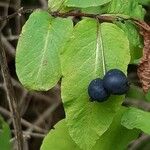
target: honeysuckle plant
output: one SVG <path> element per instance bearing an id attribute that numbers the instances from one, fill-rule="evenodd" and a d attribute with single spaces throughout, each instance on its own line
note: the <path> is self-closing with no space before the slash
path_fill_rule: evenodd
<path id="1" fill-rule="evenodd" d="M 44 139 L 40 150 L 122 150 L 126 148 L 130 141 L 136 139 L 141 131 L 150 134 L 150 129 L 149 125 L 150 117 L 150 113 L 133 107 L 128 108 L 121 105 L 125 99 L 125 95 L 111 95 L 108 100 L 101 103 L 96 101 L 91 102 L 88 93 L 88 86 L 91 81 L 97 78 L 104 78 L 105 72 L 115 68 L 120 70 L 127 75 L 127 68 L 129 64 L 137 62 L 142 56 L 142 51 L 144 46 L 143 39 L 140 33 L 141 29 L 149 31 L 144 20 L 145 11 L 142 6 L 143 1 L 131 0 L 58 0 L 49 0 L 49 6 L 48 10 L 35 10 L 24 25 L 18 42 L 16 54 L 16 69 L 19 80 L 27 90 L 46 91 L 55 86 L 61 78 L 61 96 L 66 115 L 65 119 L 61 121 L 55 126 L 55 130 L 51 130 Z"/>

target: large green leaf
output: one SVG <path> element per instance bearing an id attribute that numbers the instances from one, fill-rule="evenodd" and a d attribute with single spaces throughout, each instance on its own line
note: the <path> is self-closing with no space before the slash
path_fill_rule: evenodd
<path id="1" fill-rule="evenodd" d="M 134 139 L 138 137 L 139 131 L 134 129 L 135 130 L 131 130 L 124 128 L 126 127 L 121 126 L 120 122 L 122 115 L 125 110 L 126 109 L 120 109 L 122 110 L 118 112 L 113 121 L 110 127 L 100 138 L 96 143 L 96 145 L 91 149 L 94 150 L 109 150 L 113 149 L 118 150 L 122 150 L 126 148 L 128 143 Z M 81 150 L 74 142 L 71 138 L 68 131 L 65 120 L 61 120 L 56 126 L 55 130 L 50 131 L 46 137 L 45 137 L 41 147 L 41 150 L 54 150 L 52 149 L 59 150 Z"/>
<path id="2" fill-rule="evenodd" d="M 120 124 L 121 120 L 121 118 L 126 109 L 125 108 L 121 108 L 121 109 L 114 118 L 113 122 L 110 127 L 100 138 L 97 142 L 93 149 L 91 150 L 113 150 L 111 149 L 118 150 L 122 150 L 126 149 L 127 145 L 133 140 L 137 138 L 140 132 L 139 130 L 133 129 L 135 130 L 130 130 L 124 127 Z"/>
<path id="3" fill-rule="evenodd" d="M 118 14 L 118 15 L 120 14 L 127 15 L 131 17 L 133 17 L 139 19 L 144 19 L 145 12 L 141 5 L 140 6 L 137 0 L 112 0 L 109 6 L 108 13 L 113 14 Z"/>
<path id="4" fill-rule="evenodd" d="M 43 150 L 79 150 L 79 148 L 74 142 L 71 138 L 68 131 L 65 120 L 60 121 L 57 125 L 56 125 L 54 130 L 50 130 L 50 131 L 44 139 L 42 145 L 40 149 Z"/>
<path id="5" fill-rule="evenodd" d="M 24 26 L 17 46 L 16 61 L 16 68 L 19 79 L 24 86 L 29 89 L 34 90 L 47 90 L 51 88 L 57 83 L 61 76 L 61 70 L 59 57 L 59 53 L 70 36 L 73 27 L 72 22 L 70 19 L 52 18 L 48 13 L 44 11 L 38 10 L 31 14 L 30 18 L 29 19 Z"/>
<path id="6" fill-rule="evenodd" d="M 3 117 L 2 119 L 0 115 L 0 148 L 2 148 L 4 150 L 11 150 L 11 145 L 10 141 L 11 137 L 10 130 L 8 125 L 5 121 L 4 123 Z"/>
<path id="7" fill-rule="evenodd" d="M 91 0 L 93 1 L 89 0 L 68 0 L 65 4 L 69 7 L 78 7 L 83 8 L 97 6 L 103 5 L 111 1 L 112 0 Z"/>
<path id="8" fill-rule="evenodd" d="M 150 134 L 150 112 L 146 112 L 142 110 L 140 110 L 136 108 L 129 108 L 129 110 L 127 110 L 124 114 L 122 118 L 121 124 L 126 127 L 126 128 L 131 129 L 135 128 L 140 129 L 144 132 L 148 134 Z"/>
<path id="9" fill-rule="evenodd" d="M 122 70 L 122 71 L 126 72 L 127 66 L 130 60 L 129 51 L 129 43 L 127 38 L 124 32 L 120 28 L 113 24 L 109 23 L 105 23 L 99 24 L 96 20 L 92 19 L 85 19 L 76 25 L 70 40 L 66 46 L 64 51 L 61 56 L 62 56 L 62 70 L 63 74 L 62 83 L 62 97 L 64 104 L 66 114 L 67 122 L 69 129 L 70 134 L 73 139 L 81 148 L 86 150 L 91 148 L 95 145 L 96 141 L 109 127 L 112 122 L 113 118 L 121 103 L 125 96 L 112 96 L 108 101 L 103 103 L 99 103 L 95 102 L 91 103 L 88 96 L 87 91 L 88 85 L 91 80 L 99 77 L 103 77 L 105 68 L 108 70 L 113 68 L 117 68 Z"/>

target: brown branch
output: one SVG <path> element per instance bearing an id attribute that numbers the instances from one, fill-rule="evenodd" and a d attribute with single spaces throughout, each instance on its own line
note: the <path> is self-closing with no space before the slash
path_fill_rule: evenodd
<path id="1" fill-rule="evenodd" d="M 15 23 L 17 27 L 16 30 L 16 32 L 14 33 L 19 34 L 20 34 L 22 26 L 21 23 L 21 15 L 17 15 L 15 18 Z M 21 6 L 21 0 L 16 0 L 14 1 L 16 8 L 15 6 L 15 11 L 18 11 L 19 8 L 20 10 Z"/>
<path id="2" fill-rule="evenodd" d="M 15 131 L 15 136 L 17 140 L 17 149 L 19 150 L 23 150 L 23 139 L 21 125 L 21 120 L 20 115 L 18 109 L 17 102 L 15 94 L 11 80 L 11 79 L 8 69 L 6 57 L 5 51 L 3 46 L 1 38 L 0 39 L 0 62 L 1 70 L 3 74 L 4 81 L 7 94 L 7 97 L 9 105 L 10 110 L 12 114 L 13 124 Z"/>
<path id="3" fill-rule="evenodd" d="M 6 20 L 9 20 L 17 16 L 18 15 L 25 14 L 26 13 L 30 13 L 36 9 L 28 9 L 24 10 L 22 6 L 19 10 L 14 13 L 10 15 L 5 16 L 1 18 L 0 17 L 0 22 L 2 22 Z"/>
<path id="4" fill-rule="evenodd" d="M 42 138 L 42 139 L 47 135 L 45 134 L 38 133 L 30 132 L 23 131 L 23 133 L 24 135 L 29 137 L 30 136 L 37 138 Z"/>
<path id="5" fill-rule="evenodd" d="M 33 92 L 29 92 L 30 96 L 32 96 L 36 98 L 35 100 L 40 100 L 41 99 L 47 103 L 51 104 L 53 101 L 53 100 L 49 98 L 49 97 L 37 92 L 31 91 Z M 12 78 L 11 81 L 12 79 L 13 86 L 20 88 L 23 90 L 24 90 L 24 89 L 20 83 L 16 80 Z"/>
<path id="6" fill-rule="evenodd" d="M 140 26 L 145 29 L 145 28 L 149 31 L 150 31 L 150 27 L 149 29 L 147 28 L 148 26 L 144 21 L 138 20 L 134 18 L 128 17 L 130 18 L 125 18 L 118 16 L 112 16 L 108 14 L 109 15 L 104 14 L 100 15 L 101 14 L 89 14 L 78 12 L 71 12 L 71 11 L 69 12 L 61 13 L 57 11 L 53 12 L 49 12 L 49 14 L 55 17 L 60 17 L 64 18 L 71 17 L 85 17 L 97 19 L 102 22 L 111 22 L 116 21 L 121 19 L 122 20 L 129 20 L 133 21 L 136 25 Z M 0 17 L 0 22 L 2 22 L 6 20 L 9 20 L 17 16 L 18 15 L 24 14 L 26 13 L 30 13 L 37 9 L 41 9 L 39 8 L 24 9 L 22 6 L 19 10 L 12 14 L 7 16 L 5 16 L 1 18 Z"/>
<path id="7" fill-rule="evenodd" d="M 47 0 L 39 0 L 40 3 L 43 9 L 48 9 L 48 5 Z"/>
<path id="8" fill-rule="evenodd" d="M 15 49 L 12 44 L 8 41 L 2 33 L 1 34 L 1 39 L 3 44 L 5 48 L 6 53 L 9 54 L 13 59 L 15 56 Z"/>
<path id="9" fill-rule="evenodd" d="M 77 12 L 68 12 L 64 13 L 56 12 L 50 12 L 51 15 L 55 17 L 60 17 L 64 18 L 69 17 L 86 17 L 95 19 L 99 19 L 98 20 L 103 22 L 103 21 L 107 22 L 111 22 L 116 20 L 119 18 L 115 16 L 110 16 L 95 14 L 89 14 Z"/>
<path id="10" fill-rule="evenodd" d="M 146 22 L 134 19 L 135 20 L 133 20 L 135 24 L 148 32 L 150 32 L 150 27 Z"/>
<path id="11" fill-rule="evenodd" d="M 3 14 L 1 15 L 6 16 L 8 15 L 8 11 L 10 0 L 5 0 L 5 4 Z M 1 27 L 0 25 L 0 30 L 2 30 L 6 24 L 6 21 L 2 22 Z"/>
<path id="12" fill-rule="evenodd" d="M 103 21 L 107 22 L 111 22 L 116 20 L 119 18 L 115 16 L 112 16 L 108 15 L 110 16 L 105 15 L 93 14 L 89 14 L 77 12 L 67 12 L 63 13 L 57 12 L 49 12 L 50 14 L 51 15 L 55 17 L 60 17 L 64 18 L 69 17 L 85 17 L 97 19 L 103 22 Z M 7 20 L 9 20 L 17 16 L 18 15 L 24 14 L 26 13 L 30 13 L 37 9 L 38 8 L 34 9 L 23 9 L 23 7 L 21 7 L 18 11 L 12 14 L 1 18 L 0 21 L 1 22 Z"/>
<path id="13" fill-rule="evenodd" d="M 22 118 L 21 117 L 21 121 L 22 125 L 23 125 L 28 128 L 33 128 L 33 130 L 40 133 L 45 133 L 43 134 L 47 133 L 47 130 L 40 128 L 40 127 L 33 124 Z M 8 117 L 11 117 L 12 116 L 10 112 L 6 109 L 0 106 L 0 113 Z"/>
<path id="14" fill-rule="evenodd" d="M 129 145 L 128 150 L 135 150 L 139 149 L 139 148 L 144 142 L 148 141 L 149 143 L 150 139 L 150 136 L 146 134 L 143 134 L 141 137 L 134 141 Z"/>
<path id="15" fill-rule="evenodd" d="M 34 137 L 39 138 L 44 138 L 46 134 L 39 133 L 33 132 L 21 131 L 23 132 L 23 136 L 26 137 L 32 137 L 30 136 Z M 10 131 L 13 133 L 16 131 L 12 130 Z M 1 130 L 0 129 L 0 131 L 1 131 Z"/>
<path id="16" fill-rule="evenodd" d="M 150 104 L 149 103 L 144 101 L 145 100 L 140 100 L 134 99 L 136 100 L 132 99 L 126 99 L 123 103 L 123 105 L 128 106 L 133 106 L 141 109 L 146 111 L 150 111 Z"/>
<path id="17" fill-rule="evenodd" d="M 55 104 L 52 104 L 54 105 L 48 108 L 48 109 L 43 112 L 43 114 L 41 114 L 37 120 L 32 124 L 37 125 L 39 125 L 47 118 L 55 111 L 58 106 L 60 106 L 61 103 L 59 102 Z M 32 132 L 33 130 L 33 128 L 31 127 L 26 130 L 28 132 Z"/>

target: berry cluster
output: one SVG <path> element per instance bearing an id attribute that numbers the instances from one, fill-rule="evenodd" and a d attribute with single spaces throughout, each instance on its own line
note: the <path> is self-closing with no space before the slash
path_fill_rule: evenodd
<path id="1" fill-rule="evenodd" d="M 116 95 L 122 95 L 126 93 L 129 89 L 129 83 L 125 74 L 120 70 L 116 69 L 111 69 L 113 70 L 108 71 L 105 75 L 103 79 L 103 80 L 99 78 L 92 80 L 90 84 L 89 85 L 88 89 L 88 93 L 92 101 L 95 101 L 102 102 L 107 100 L 111 94 Z"/>

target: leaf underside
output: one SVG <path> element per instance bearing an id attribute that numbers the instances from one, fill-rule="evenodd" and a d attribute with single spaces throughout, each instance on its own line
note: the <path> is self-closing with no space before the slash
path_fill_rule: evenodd
<path id="1" fill-rule="evenodd" d="M 48 12 L 38 10 L 34 12 L 33 12 L 24 26 L 22 30 L 22 32 L 18 42 L 16 56 L 16 71 L 20 81 L 27 89 L 34 90 L 48 90 L 54 86 L 55 86 L 61 76 L 61 68 L 59 54 L 64 45 L 68 39 L 73 28 L 72 21 L 69 19 L 54 18 L 49 15 Z"/>
<path id="2" fill-rule="evenodd" d="M 142 110 L 136 109 L 138 108 L 131 108 L 133 107 L 129 108 L 130 109 L 126 111 L 123 116 L 121 122 L 122 125 L 129 129 L 135 129 L 133 128 L 139 129 L 148 134 L 150 134 L 150 130 L 149 126 L 150 122 L 150 112 L 146 112 Z"/>

